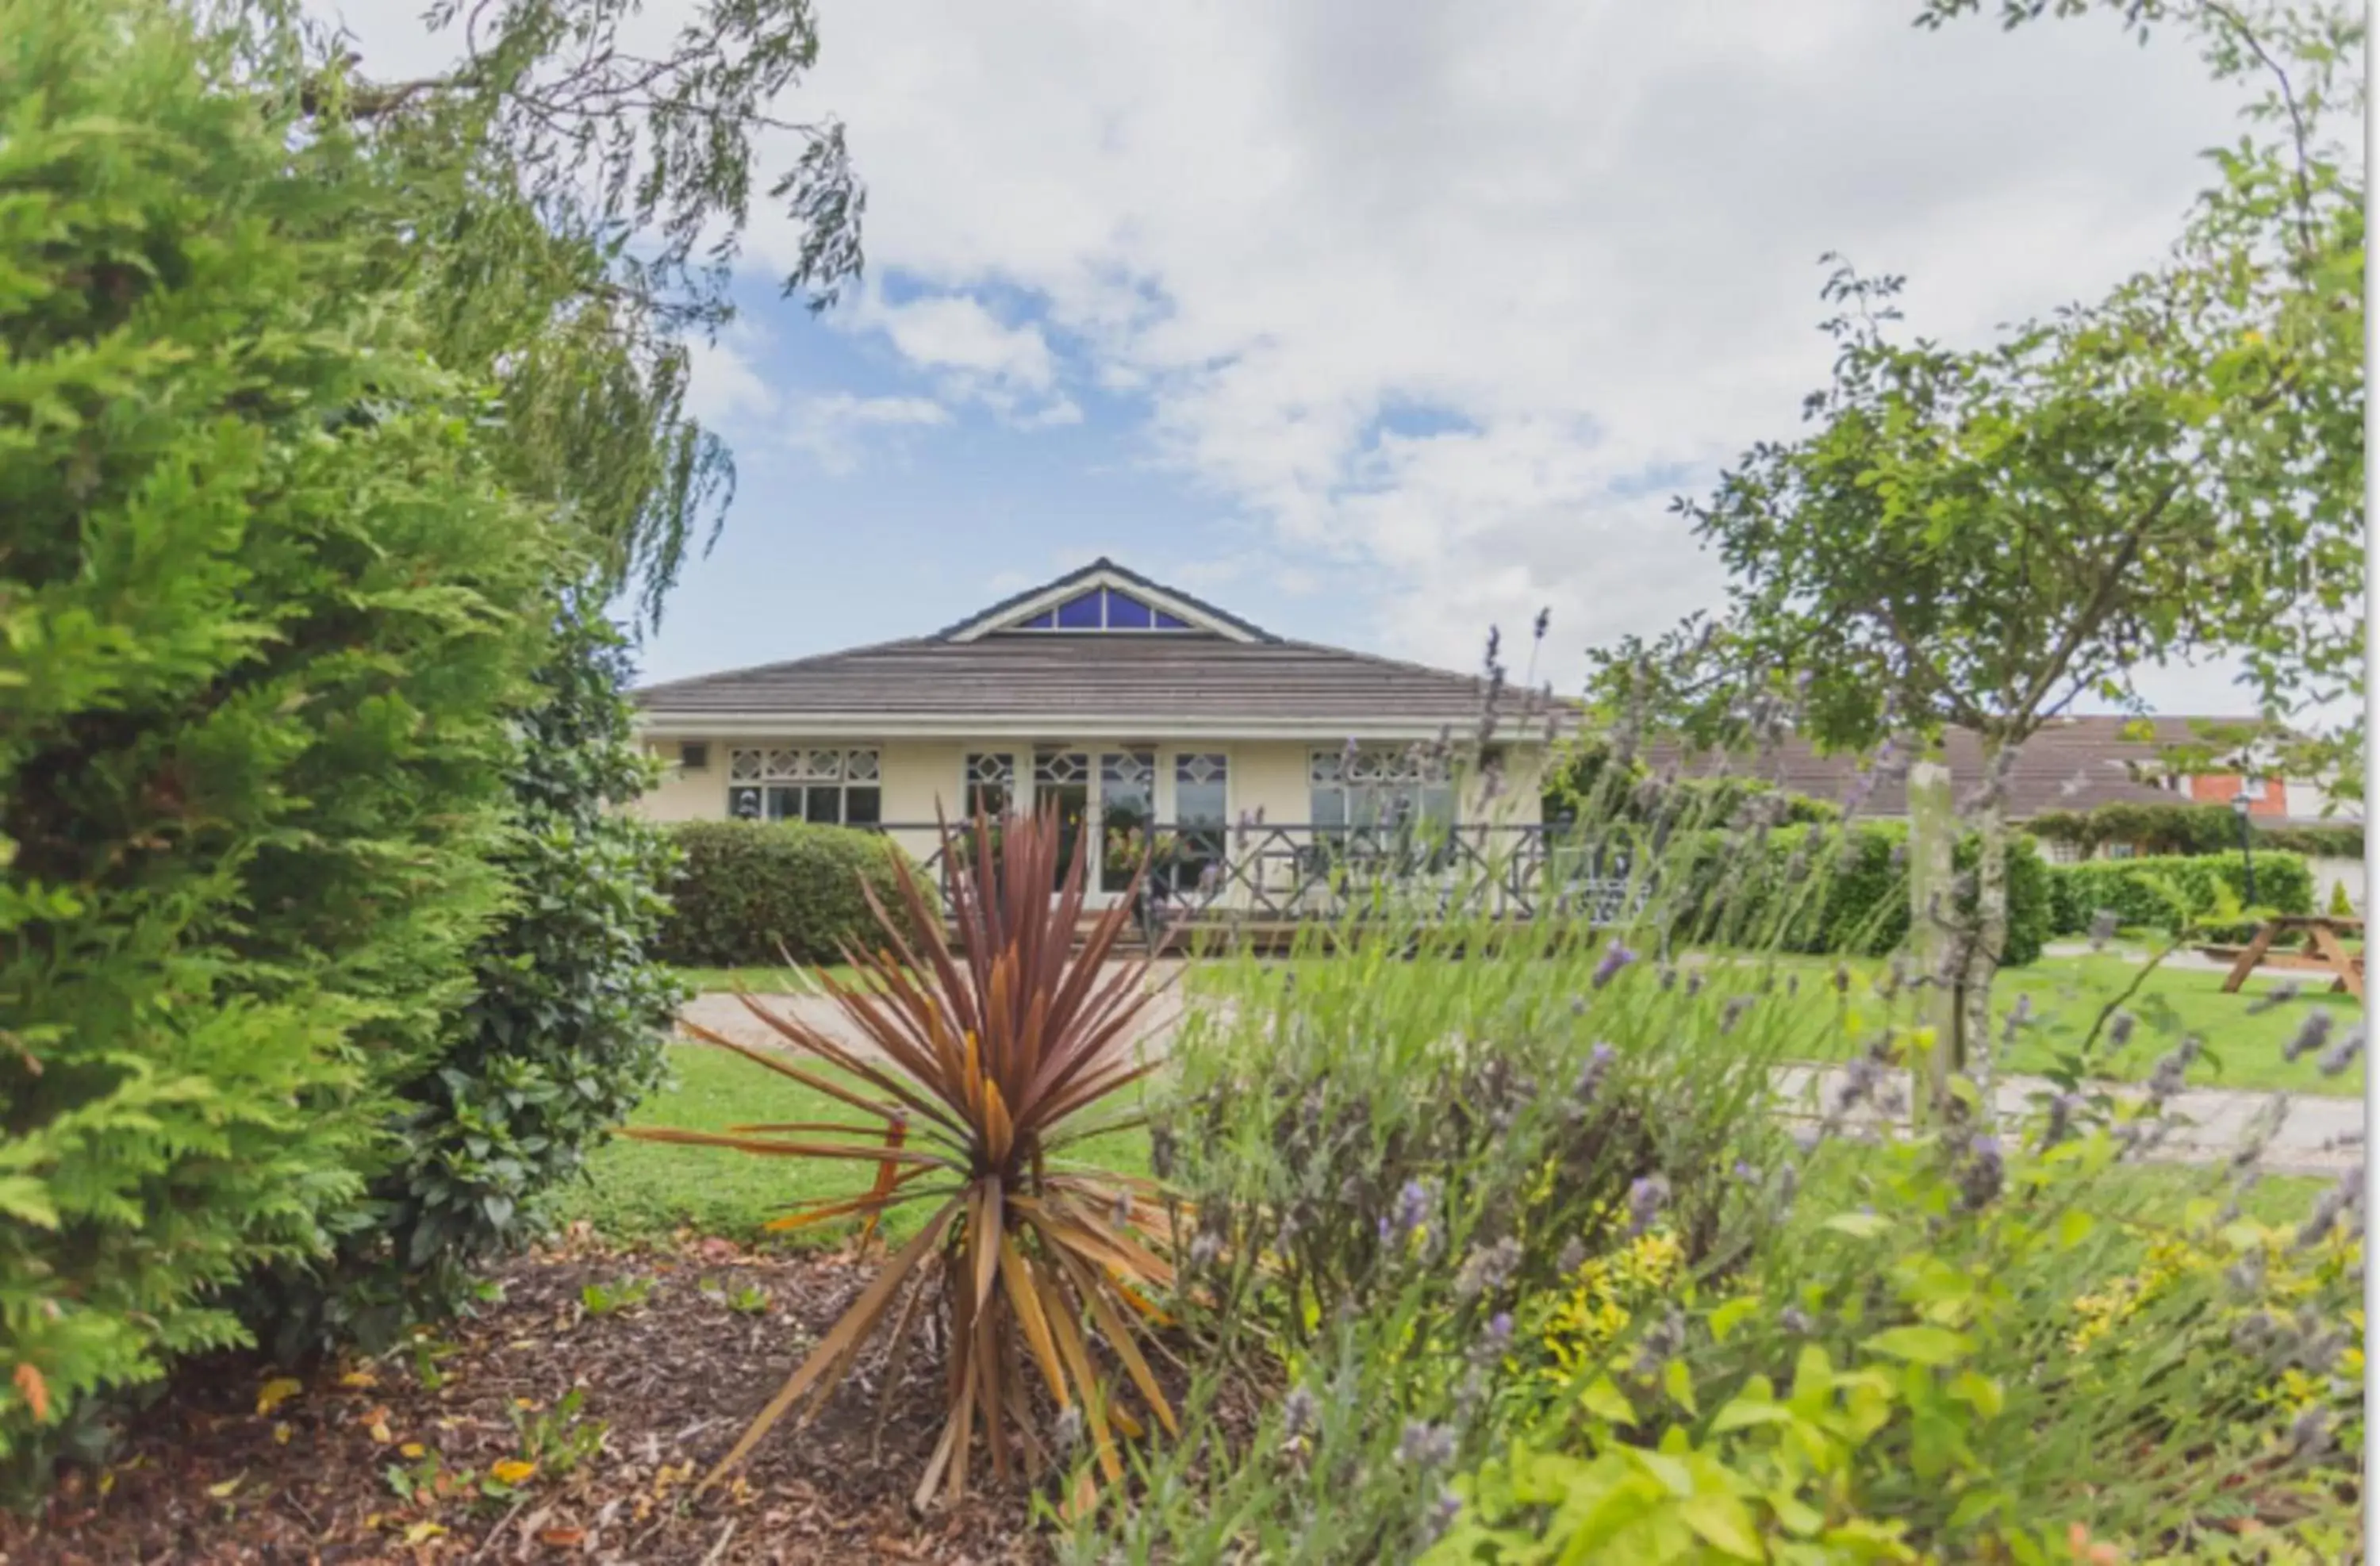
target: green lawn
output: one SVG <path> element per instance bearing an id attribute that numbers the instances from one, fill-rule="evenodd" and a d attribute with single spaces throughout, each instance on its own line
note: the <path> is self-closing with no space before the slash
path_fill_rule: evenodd
<path id="1" fill-rule="evenodd" d="M 2158 968 L 2125 1006 L 2140 1021 L 2129 1048 L 2097 1059 L 2095 1074 L 2118 1081 L 2141 1082 L 2184 1032 L 2201 1035 L 2205 1050 L 2188 1074 L 2192 1085 L 2360 1097 L 2364 1089 L 2363 1060 L 2335 1078 L 2322 1075 L 2315 1057 L 2284 1062 L 2283 1047 L 2301 1026 L 2310 1006 L 2331 1010 L 2333 1040 L 2353 1026 L 2358 1011 L 2350 996 L 2326 994 L 2309 983 L 2293 1001 L 2254 1011 L 2284 980 L 2259 977 L 2241 994 L 2223 994 L 2218 973 Z M 1915 1014 L 1906 993 L 1888 1003 L 1873 989 L 1884 964 L 1853 962 L 1851 995 L 1840 998 L 1830 982 L 1837 965 L 1831 958 L 1729 956 L 1707 958 L 1706 995 L 1715 1001 L 1754 987 L 1769 963 L 1791 984 L 1789 1053 L 1805 1059 L 1843 1059 L 1865 1045 L 1886 1024 L 1910 1022 Z M 2038 1071 L 2080 1045 L 2102 1009 L 2129 987 L 2144 962 L 2114 955 L 2050 957 L 2002 972 L 1995 985 L 1996 1038 L 2004 1037 L 2004 1021 L 2025 996 L 2034 1020 L 1998 1057 L 2004 1070 Z M 1244 980 L 1238 964 L 1193 969 L 1188 980 L 1192 992 L 1219 993 Z M 1279 972 L 1335 959 L 1317 956 L 1264 965 Z"/>
<path id="2" fill-rule="evenodd" d="M 2123 1005 L 2140 1020 L 2130 1047 L 2099 1059 L 2095 1073 L 2120 1081 L 2143 1081 L 2184 1032 L 2203 1038 L 2205 1051 L 2188 1075 L 2193 1085 L 2361 1097 L 2365 1078 L 2362 1059 L 2337 1077 L 2323 1076 L 2315 1056 L 2285 1062 L 2283 1048 L 2303 1025 L 2309 1008 L 2326 1008 L 2333 1014 L 2331 1038 L 2338 1039 L 2355 1025 L 2359 1010 L 2350 996 L 2323 993 L 2309 986 L 2286 1003 L 2269 1004 L 2280 979 L 2256 978 L 2240 994 L 2224 994 L 2218 973 L 2158 968 Z M 2003 973 L 1994 985 L 1996 1037 L 2005 1038 L 2005 1020 L 2022 1000 L 2029 1000 L 2033 1021 L 1999 1056 L 2005 1070 L 2037 1071 L 2079 1047 L 2104 1009 L 2127 991 L 2144 964 L 2109 955 L 2051 957 Z M 1819 1004 L 1832 1005 L 1832 992 L 1821 984 Z M 1861 1010 L 1856 985 L 1850 1011 Z M 1852 1041 L 1837 1029 L 1847 1050 Z"/>
<path id="3" fill-rule="evenodd" d="M 816 1196 L 863 1194 L 873 1182 L 875 1165 L 747 1154 L 724 1148 L 652 1144 L 619 1137 L 589 1159 L 589 1178 L 565 1194 L 561 1214 L 565 1221 L 586 1219 L 609 1238 L 624 1241 L 660 1239 L 684 1225 L 702 1233 L 746 1241 L 761 1238 L 761 1225 L 794 1203 Z M 735 1123 L 796 1122 L 867 1123 L 867 1117 L 834 1099 L 721 1049 L 680 1044 L 670 1049 L 671 1079 L 638 1109 L 630 1123 L 719 1132 Z M 1133 1172 L 1148 1170 L 1145 1134 L 1116 1133 L 1083 1145 L 1082 1160 Z M 801 1232 L 800 1239 L 819 1244 L 849 1234 L 850 1225 L 822 1225 Z M 921 1204 L 912 1216 L 888 1220 L 888 1231 L 899 1235 L 925 1216 Z"/>

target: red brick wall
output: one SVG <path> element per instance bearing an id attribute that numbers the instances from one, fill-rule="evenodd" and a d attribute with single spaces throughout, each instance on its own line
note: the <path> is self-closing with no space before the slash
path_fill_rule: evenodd
<path id="1" fill-rule="evenodd" d="M 2237 774 L 2194 775 L 2189 779 L 2190 797 L 2195 802 L 2228 805 L 2241 791 L 2242 778 Z M 2285 817 L 2287 813 L 2286 789 L 2279 778 L 2255 780 L 2258 792 L 2250 801 L 2250 814 L 2261 817 Z"/>

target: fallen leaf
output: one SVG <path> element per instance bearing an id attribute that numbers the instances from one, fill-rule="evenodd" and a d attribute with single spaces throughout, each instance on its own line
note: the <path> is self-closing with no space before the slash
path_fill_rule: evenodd
<path id="1" fill-rule="evenodd" d="M 394 1435 L 387 1422 L 388 1411 L 384 1405 L 373 1409 L 364 1415 L 361 1422 L 367 1424 L 370 1436 L 375 1442 L 384 1445 L 394 1441 Z"/>
<path id="2" fill-rule="evenodd" d="M 226 1480 L 207 1487 L 207 1493 L 212 1497 L 218 1499 L 228 1499 L 239 1487 L 245 1477 L 244 1473 Z"/>
<path id="3" fill-rule="evenodd" d="M 433 1521 L 424 1520 L 410 1524 L 405 1531 L 404 1542 L 408 1545 L 419 1545 L 444 1535 L 447 1531 L 444 1526 Z"/>
<path id="4" fill-rule="evenodd" d="M 540 1543 L 554 1548 L 577 1548 L 583 1546 L 587 1537 L 587 1531 L 581 1527 L 552 1527 L 541 1530 L 536 1536 Z"/>
<path id="5" fill-rule="evenodd" d="M 97 1483 L 97 1492 L 103 1499 L 111 1493 L 116 1483 L 116 1473 L 111 1469 L 102 1473 Z"/>
<path id="6" fill-rule="evenodd" d="M 256 1413 L 260 1415 L 269 1414 L 281 1403 L 303 1390 L 302 1383 L 295 1378 L 283 1377 L 268 1380 L 260 1389 L 256 1402 Z"/>
<path id="7" fill-rule="evenodd" d="M 421 1442 L 406 1442 L 399 1447 L 400 1455 L 409 1459 L 417 1459 L 424 1455 L 426 1450 Z"/>
<path id="8" fill-rule="evenodd" d="M 360 1369 L 347 1373 L 340 1378 L 339 1385 L 352 1389 L 370 1389 L 377 1385 L 377 1375 L 367 1369 Z"/>
<path id="9" fill-rule="evenodd" d="M 13 1373 L 14 1384 L 30 1407 L 36 1422 L 47 1422 L 50 1411 L 50 1401 L 45 1379 L 38 1368 L 29 1361 L 18 1363 Z"/>
<path id="10" fill-rule="evenodd" d="M 518 1485 L 533 1475 L 537 1470 L 536 1463 L 516 1459 L 505 1459 L 494 1463 L 490 1469 L 491 1475 L 500 1482 L 508 1485 Z"/>
<path id="11" fill-rule="evenodd" d="M 286 1422 L 277 1422 L 273 1427 L 273 1436 L 276 1444 L 285 1445 L 289 1443 L 293 1433 L 292 1426 Z"/>

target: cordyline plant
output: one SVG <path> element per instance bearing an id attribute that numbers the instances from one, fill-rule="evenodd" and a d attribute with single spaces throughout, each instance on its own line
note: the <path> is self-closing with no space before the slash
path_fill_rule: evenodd
<path id="1" fill-rule="evenodd" d="M 1172 1287 L 1171 1223 L 1152 1181 L 1063 1164 L 1055 1155 L 1084 1139 L 1139 1123 L 1137 1110 L 1089 1117 L 1151 1070 L 1133 1051 L 1133 1024 L 1148 1002 L 1147 957 L 1102 970 L 1131 917 L 1131 894 L 1104 910 L 1075 950 L 1086 867 L 1079 848 L 1057 881 L 1062 832 L 1048 812 L 995 829 L 978 816 L 968 856 L 947 825 L 942 831 L 960 955 L 925 935 L 939 924 L 905 861 L 898 868 L 899 917 L 868 892 L 885 944 L 871 954 L 845 948 L 859 982 L 820 981 L 868 1043 L 856 1049 L 745 995 L 742 1002 L 788 1044 L 846 1074 L 844 1081 L 688 1023 L 686 1031 L 844 1102 L 869 1121 L 734 1125 L 726 1135 L 650 1127 L 627 1133 L 647 1140 L 731 1147 L 762 1156 L 878 1163 L 880 1178 L 868 1195 L 804 1202 L 770 1225 L 780 1232 L 856 1216 L 871 1226 L 894 1208 L 929 1203 L 931 1211 L 744 1433 L 705 1484 L 731 1472 L 788 1412 L 822 1407 L 881 1326 L 893 1322 L 888 1364 L 903 1354 L 922 1310 L 941 1312 L 949 1345 L 947 1420 L 916 1493 L 921 1508 L 941 1486 L 953 1500 L 965 1495 L 975 1430 L 980 1423 L 997 1474 L 1010 1473 L 1012 1427 L 1031 1472 L 1049 1466 L 1024 1366 L 1028 1359 L 1058 1409 L 1076 1408 L 1110 1482 L 1123 1476 L 1115 1436 L 1142 1433 L 1092 1354 L 1103 1343 L 1157 1422 L 1172 1432 L 1176 1421 L 1137 1340 L 1162 1318 L 1151 1296 Z"/>

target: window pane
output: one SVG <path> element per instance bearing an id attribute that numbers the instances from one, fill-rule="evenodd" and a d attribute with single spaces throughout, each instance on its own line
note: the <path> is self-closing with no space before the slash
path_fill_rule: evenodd
<path id="1" fill-rule="evenodd" d="M 1019 623 L 1017 629 L 1048 629 L 1053 626 L 1054 619 L 1052 612 L 1045 611 L 1040 613 Z"/>
<path id="2" fill-rule="evenodd" d="M 808 788 L 803 819 L 815 824 L 840 825 L 842 791 L 834 785 L 817 785 Z"/>
<path id="3" fill-rule="evenodd" d="M 1110 628 L 1148 629 L 1152 624 L 1152 612 L 1147 604 L 1132 597 L 1111 589 L 1107 594 L 1107 624 Z"/>
<path id="4" fill-rule="evenodd" d="M 797 787 L 771 787 L 767 790 L 767 819 L 773 821 L 800 818 L 802 790 Z"/>
<path id="5" fill-rule="evenodd" d="M 1155 628 L 1162 630 L 1188 630 L 1192 628 L 1188 623 L 1164 611 L 1154 611 Z"/>
<path id="6" fill-rule="evenodd" d="M 1312 824 L 1318 828 L 1340 828 L 1346 823 L 1346 800 L 1343 789 L 1334 784 L 1316 787 L 1310 793 L 1310 813 Z"/>
<path id="7" fill-rule="evenodd" d="M 1068 601 L 1056 610 L 1056 625 L 1059 629 L 1099 629 L 1101 625 L 1101 596 L 1099 590 L 1094 589 Z"/>
<path id="8" fill-rule="evenodd" d="M 729 813 L 732 819 L 756 820 L 760 819 L 762 810 L 761 790 L 752 787 L 740 787 L 729 789 Z"/>
<path id="9" fill-rule="evenodd" d="M 1455 793 L 1451 787 L 1444 784 L 1430 784 L 1421 789 L 1420 808 L 1422 819 L 1437 826 L 1444 827 L 1452 825 L 1456 819 Z"/>
<path id="10" fill-rule="evenodd" d="M 855 785 L 846 790 L 844 797 L 845 824 L 853 826 L 873 826 L 880 823 L 880 795 L 878 787 Z"/>

